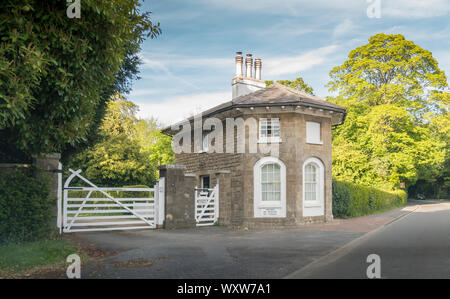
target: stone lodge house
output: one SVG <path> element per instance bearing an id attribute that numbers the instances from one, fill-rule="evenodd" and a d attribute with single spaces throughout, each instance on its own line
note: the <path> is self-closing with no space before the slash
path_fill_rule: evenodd
<path id="1" fill-rule="evenodd" d="M 232 126 L 233 138 L 222 142 L 223 152 L 213 152 L 209 149 L 219 141 L 209 137 L 211 130 L 200 129 L 203 137 L 200 148 L 196 150 L 192 137 L 191 152 L 182 152 L 175 155 L 175 164 L 184 168 L 187 175 L 195 176 L 197 185 L 202 188 L 211 188 L 218 184 L 220 191 L 220 200 L 219 225 L 255 227 L 299 225 L 310 222 L 324 222 L 332 220 L 332 152 L 331 133 L 332 127 L 343 123 L 346 113 L 345 108 L 316 97 L 276 83 L 267 87 L 261 79 L 261 60 L 256 58 L 253 64 L 252 54 L 247 54 L 245 62 L 241 52 L 237 52 L 236 60 L 236 75 L 232 80 L 232 100 L 219 105 L 202 113 L 202 122 L 211 117 L 219 119 L 228 130 L 226 119 L 242 119 L 246 125 L 250 118 L 257 127 L 252 131 L 250 126 L 245 126 L 242 131 Z M 263 151 L 260 146 L 269 144 L 277 146 L 277 151 Z M 173 126 L 162 130 L 166 134 L 174 136 L 180 131 L 175 131 Z M 239 142 L 244 142 L 246 150 L 236 151 Z M 257 143 L 257 151 L 253 152 L 249 150 L 253 143 Z M 183 122 L 193 124 L 195 117 L 191 117 Z M 231 145 L 235 152 L 230 152 L 225 149 Z M 191 136 L 195 135 L 195 125 L 191 132 Z"/>

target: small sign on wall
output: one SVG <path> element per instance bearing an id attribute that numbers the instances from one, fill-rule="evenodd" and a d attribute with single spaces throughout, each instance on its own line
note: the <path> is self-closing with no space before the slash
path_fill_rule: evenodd
<path id="1" fill-rule="evenodd" d="M 265 216 L 279 216 L 280 214 L 280 209 L 276 208 L 263 208 L 262 211 L 262 215 Z"/>
<path id="2" fill-rule="evenodd" d="M 400 181 L 399 188 L 404 189 L 405 189 L 405 182 L 401 182 Z"/>

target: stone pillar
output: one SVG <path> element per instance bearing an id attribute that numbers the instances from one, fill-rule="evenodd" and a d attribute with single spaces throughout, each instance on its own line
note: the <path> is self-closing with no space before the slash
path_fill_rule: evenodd
<path id="1" fill-rule="evenodd" d="M 219 187 L 219 217 L 218 221 L 220 225 L 231 225 L 231 189 L 232 191 L 231 184 L 231 172 L 226 170 L 222 171 L 215 171 L 216 181 Z"/>
<path id="2" fill-rule="evenodd" d="M 53 212 L 53 215 L 57 222 L 57 226 L 59 225 L 61 220 L 58 216 L 58 203 L 57 199 L 58 195 L 58 189 L 63 186 L 58 186 L 58 167 L 60 160 L 61 156 L 58 152 L 53 154 L 49 154 L 37 156 L 33 156 L 33 164 L 37 170 L 34 175 L 36 178 L 48 180 L 50 194 L 50 198 L 55 200 L 52 208 Z M 53 224 L 54 219 L 50 219 L 51 223 Z"/>
<path id="3" fill-rule="evenodd" d="M 165 215 L 164 228 L 190 228 L 196 226 L 195 217 L 195 175 L 188 175 L 184 174 L 186 166 L 182 165 L 170 164 L 168 165 L 163 165 L 159 167 L 160 177 L 165 177 Z"/>
<path id="4" fill-rule="evenodd" d="M 33 156 L 33 164 L 38 170 L 34 175 L 38 178 L 43 178 L 44 176 L 49 179 L 50 195 L 53 199 L 57 197 L 58 189 L 58 166 L 61 156 L 58 152 L 53 154 L 50 154 L 38 156 Z"/>

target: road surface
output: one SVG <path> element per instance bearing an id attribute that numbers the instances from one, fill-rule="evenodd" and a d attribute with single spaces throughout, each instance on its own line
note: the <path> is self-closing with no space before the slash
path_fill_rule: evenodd
<path id="1" fill-rule="evenodd" d="M 450 278 L 450 202 L 435 202 L 431 203 L 423 202 L 411 213 L 368 235 L 355 242 L 351 249 L 340 249 L 316 262 L 315 265 L 301 269 L 295 273 L 290 275 L 289 278 L 367 278 L 367 269 L 374 262 L 367 263 L 367 257 L 371 254 L 377 254 L 380 259 L 380 270 L 381 278 Z M 371 266 L 370 273 L 375 271 Z"/>

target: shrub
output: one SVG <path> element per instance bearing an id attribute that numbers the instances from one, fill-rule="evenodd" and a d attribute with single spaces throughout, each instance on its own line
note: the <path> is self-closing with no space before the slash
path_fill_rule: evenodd
<path id="1" fill-rule="evenodd" d="M 377 212 L 386 210 L 404 205 L 406 202 L 407 196 L 406 192 L 402 190 L 388 191 L 383 190 L 372 187 L 364 186 L 349 182 L 340 181 L 333 179 L 332 191 L 333 203 L 333 216 L 337 218 L 342 218 L 353 217 L 371 214 Z"/>
<path id="2" fill-rule="evenodd" d="M 332 187 L 332 198 L 333 202 L 332 209 L 334 217 L 341 218 L 343 218 L 348 215 L 349 211 L 349 207 L 350 199 L 351 196 L 350 191 L 346 186 L 345 184 L 341 184 L 341 183 L 335 180 L 333 180 Z"/>
<path id="3" fill-rule="evenodd" d="M 33 178 L 31 170 L 14 170 L 14 171 L 0 173 L 0 244 L 38 240 L 49 236 L 52 229 L 51 221 L 52 215 L 52 201 L 49 195 L 48 183 L 41 179 Z"/>

